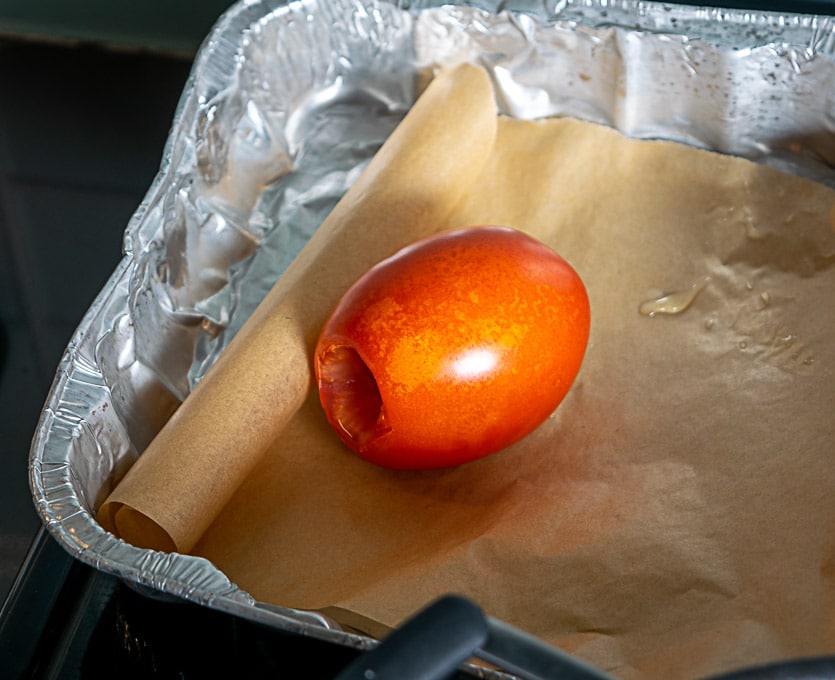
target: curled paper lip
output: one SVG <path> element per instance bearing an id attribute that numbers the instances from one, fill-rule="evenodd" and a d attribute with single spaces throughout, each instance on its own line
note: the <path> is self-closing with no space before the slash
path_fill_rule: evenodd
<path id="1" fill-rule="evenodd" d="M 497 111 L 492 87 L 485 71 L 464 63 L 436 76 L 354 185 L 333 210 L 204 379 L 196 387 L 100 507 L 97 518 L 103 527 L 132 544 L 155 550 L 189 552 L 303 402 L 312 385 L 309 355 L 314 341 L 330 310 L 350 283 L 379 260 L 412 241 L 435 231 L 478 175 L 490 155 L 496 131 Z"/>
<path id="2" fill-rule="evenodd" d="M 100 518 L 101 524 L 113 527 L 113 532 L 122 537 L 127 536 L 133 537 L 135 547 L 157 550 L 167 552 L 173 552 L 178 549 L 169 533 L 149 516 L 124 503 L 110 502 L 103 506 L 101 510 Z"/>

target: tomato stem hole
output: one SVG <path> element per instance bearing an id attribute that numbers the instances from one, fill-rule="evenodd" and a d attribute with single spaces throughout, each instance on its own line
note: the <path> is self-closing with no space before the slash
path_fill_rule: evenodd
<path id="1" fill-rule="evenodd" d="M 330 346 L 321 356 L 319 370 L 320 393 L 325 409 L 333 423 L 337 425 L 349 439 L 361 446 L 376 435 L 381 418 L 382 406 L 382 398 L 374 375 L 355 349 L 342 345 Z"/>

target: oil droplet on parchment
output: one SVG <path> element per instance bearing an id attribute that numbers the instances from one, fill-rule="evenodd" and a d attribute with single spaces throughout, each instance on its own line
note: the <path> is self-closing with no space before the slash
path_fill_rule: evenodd
<path id="1" fill-rule="evenodd" d="M 670 315 L 677 315 L 687 310 L 706 285 L 708 281 L 707 276 L 700 281 L 685 290 L 671 293 L 645 301 L 639 307 L 639 312 L 643 315 L 652 318 L 659 314 Z"/>

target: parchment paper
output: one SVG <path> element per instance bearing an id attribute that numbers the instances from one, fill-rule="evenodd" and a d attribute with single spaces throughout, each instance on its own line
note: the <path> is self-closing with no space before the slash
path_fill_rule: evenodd
<path id="1" fill-rule="evenodd" d="M 435 80 L 377 154 L 359 180 L 343 198 L 235 338 L 206 379 L 198 385 L 103 504 L 98 513 L 103 526 L 137 546 L 168 551 L 189 551 L 300 405 L 311 385 L 311 351 L 322 325 L 346 288 L 373 264 L 427 233 L 447 215 L 473 181 L 492 150 L 497 120 L 489 83 L 482 71 L 464 64 Z M 437 115 L 442 106 L 447 115 Z"/>
<path id="2" fill-rule="evenodd" d="M 230 447 L 249 448 L 247 431 L 264 428 L 273 444 L 253 458 L 237 487 L 193 548 L 259 600 L 300 608 L 340 607 L 392 626 L 442 592 L 468 594 L 494 615 L 622 677 L 694 677 L 763 661 L 835 651 L 835 472 L 832 462 L 835 395 L 835 225 L 835 191 L 741 160 L 669 143 L 629 140 L 606 128 L 569 119 L 526 122 L 495 118 L 489 87 L 467 90 L 468 112 L 491 111 L 445 141 L 446 157 L 465 160 L 472 173 L 447 175 L 460 199 L 420 227 L 425 231 L 478 223 L 508 224 L 532 233 L 555 248 L 577 269 L 588 287 L 592 311 L 591 342 L 577 383 L 550 420 L 529 437 L 497 455 L 454 469 L 422 473 L 388 471 L 369 465 L 343 449 L 323 418 L 304 357 L 316 335 L 304 319 L 320 319 L 334 292 L 309 305 L 332 272 L 314 267 L 333 238 L 347 261 L 392 251 L 419 234 L 399 232 L 400 220 L 322 232 L 277 286 L 295 303 L 292 316 L 306 329 L 273 345 L 293 358 L 283 383 L 294 388 L 278 419 L 266 407 L 243 426 L 239 414 L 205 401 L 179 413 L 168 429 L 198 437 L 207 411 Z M 224 356 L 226 381 L 239 383 L 241 395 L 260 394 L 262 364 L 237 340 Z M 416 127 L 400 137 L 399 150 L 420 158 L 434 147 L 434 136 Z M 432 100 L 432 120 L 461 119 L 448 95 Z M 364 184 L 366 205 L 385 207 L 392 197 L 369 181 Z M 474 69 L 465 68 L 444 78 L 480 81 Z M 490 151 L 476 165 L 472 159 L 474 138 Z M 183 495 L 169 487 L 158 498 L 164 507 Z M 159 482 L 136 475 L 133 487 Z M 354 273 L 341 275 L 334 289 L 347 285 Z M 199 389 L 220 379 L 213 369 Z M 255 321 L 268 325 L 269 307 Z M 211 482 L 219 473 L 205 466 Z"/>

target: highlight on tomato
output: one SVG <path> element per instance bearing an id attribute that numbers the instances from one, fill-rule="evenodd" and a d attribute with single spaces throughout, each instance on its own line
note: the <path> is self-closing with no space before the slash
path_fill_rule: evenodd
<path id="1" fill-rule="evenodd" d="M 590 306 L 585 286 L 574 269 L 548 246 L 521 231 L 501 226 L 475 226 L 439 233 L 412 244 L 371 268 L 346 291 L 321 332 L 313 359 L 320 400 L 329 423 L 349 449 L 376 465 L 398 469 L 431 469 L 458 465 L 499 451 L 533 431 L 559 406 L 577 376 L 587 347 L 590 325 Z"/>

